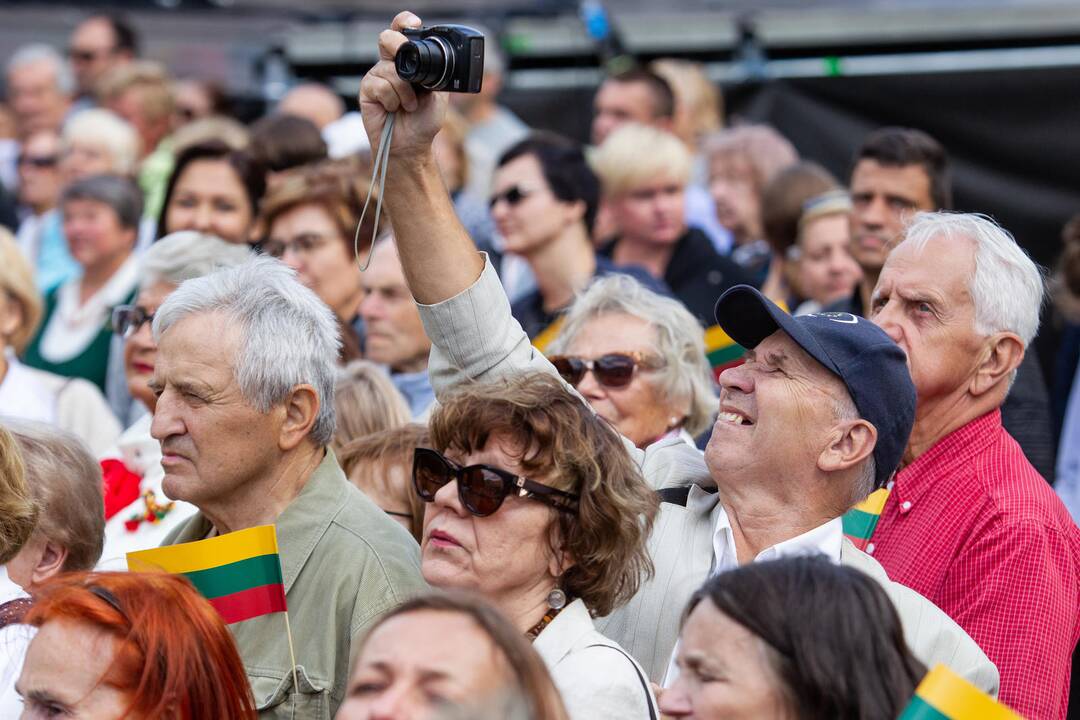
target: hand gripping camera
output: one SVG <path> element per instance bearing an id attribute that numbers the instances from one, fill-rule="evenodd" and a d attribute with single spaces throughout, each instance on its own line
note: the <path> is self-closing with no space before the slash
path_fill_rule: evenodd
<path id="1" fill-rule="evenodd" d="M 400 47 L 395 57 L 395 66 L 399 77 L 427 90 L 470 93 L 478 93 L 481 89 L 484 65 L 484 37 L 481 32 L 466 26 L 450 24 L 417 29 L 406 29 L 401 32 L 411 40 Z"/>

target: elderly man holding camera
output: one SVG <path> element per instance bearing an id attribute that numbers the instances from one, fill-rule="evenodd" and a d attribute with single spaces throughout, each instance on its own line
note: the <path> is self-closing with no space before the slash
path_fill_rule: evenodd
<path id="1" fill-rule="evenodd" d="M 417 545 L 408 533 L 348 482 L 328 444 L 335 428 L 333 393 L 339 338 L 334 313 L 296 279 L 294 272 L 275 259 L 259 258 L 180 285 L 158 309 L 152 326 L 158 349 L 151 387 L 157 399 L 150 433 L 162 444 L 163 488 L 168 497 L 193 503 L 200 511 L 166 537 L 165 545 L 193 541 L 265 524 L 275 524 L 296 660 L 295 675 L 283 618 L 275 613 L 231 624 L 262 717 L 330 717 L 344 699 L 351 645 L 382 614 L 425 586 L 420 577 Z"/>
<path id="2" fill-rule="evenodd" d="M 879 580 L 897 606 L 909 645 L 925 664 L 946 663 L 989 692 L 997 692 L 997 671 L 970 638 L 937 607 L 913 591 L 890 581 L 879 564 L 843 539 L 840 517 L 846 508 L 889 478 L 906 444 L 914 416 L 915 393 L 901 352 L 880 329 L 850 315 L 792 319 L 749 287 L 729 290 L 718 305 L 718 321 L 754 353 L 749 365 L 725 375 L 718 422 L 704 463 L 693 449 L 678 441 L 654 443 L 645 453 L 625 443 L 648 481 L 672 502 L 665 502 L 649 544 L 657 572 L 632 601 L 608 621 L 606 632 L 636 656 L 655 681 L 662 681 L 677 639 L 679 619 L 691 594 L 714 572 L 759 558 L 804 552 L 823 552 L 835 561 L 856 566 Z M 421 91 L 399 77 L 392 62 L 399 47 L 407 41 L 400 31 L 420 24 L 417 16 L 402 12 L 379 38 L 380 61 L 361 83 L 360 106 L 373 147 L 377 147 L 390 112 L 397 114 L 383 196 L 391 217 L 405 273 L 434 346 L 429 371 L 437 394 L 450 392 L 456 384 L 527 371 L 556 372 L 512 318 L 498 278 L 457 221 L 430 148 L 445 111 L 446 96 Z"/>

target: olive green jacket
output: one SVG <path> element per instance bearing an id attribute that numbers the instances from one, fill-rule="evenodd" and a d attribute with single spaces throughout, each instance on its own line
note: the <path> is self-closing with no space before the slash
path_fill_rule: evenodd
<path id="1" fill-rule="evenodd" d="M 418 546 L 411 536 L 348 481 L 330 449 L 297 498 L 281 513 L 275 524 L 295 653 L 299 689 L 294 687 L 284 614 L 274 613 L 230 625 L 246 669 L 261 718 L 331 719 L 344 698 L 352 646 L 381 614 L 426 588 L 420 574 Z M 162 545 L 177 544 L 206 538 L 213 526 L 200 511 L 170 534 Z"/>

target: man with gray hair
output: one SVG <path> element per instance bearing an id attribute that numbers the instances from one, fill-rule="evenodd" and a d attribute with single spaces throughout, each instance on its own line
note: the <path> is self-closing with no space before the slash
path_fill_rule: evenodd
<path id="1" fill-rule="evenodd" d="M 277 260 L 264 257 L 183 283 L 159 308 L 152 323 L 157 355 L 150 386 L 157 398 L 150 432 L 161 443 L 164 493 L 199 507 L 199 512 L 167 537 L 164 544 L 184 543 L 265 524 L 275 523 L 296 658 L 296 687 L 288 642 L 280 617 L 266 616 L 231 624 L 262 717 L 332 717 L 344 697 L 351 646 L 378 616 L 422 588 L 417 545 L 409 534 L 348 482 L 329 446 L 335 427 L 333 396 L 339 337 L 333 312 L 297 280 L 294 272 Z"/>
<path id="2" fill-rule="evenodd" d="M 6 74 L 8 101 L 15 115 L 17 136 L 24 139 L 33 131 L 48 129 L 58 132 L 70 106 L 73 81 L 70 69 L 60 54 L 50 46 L 43 44 L 33 44 L 19 47 L 7 63 Z"/>
<path id="3" fill-rule="evenodd" d="M 1066 718 L 1070 679 L 1070 659 L 1080 633 L 1080 532 L 1053 490 L 1026 459 L 1018 444 L 1002 427 L 1000 409 L 1027 348 L 1037 332 L 1044 284 L 1039 270 L 1008 233 L 985 216 L 923 212 L 916 216 L 886 260 L 871 299 L 870 316 L 907 354 L 918 397 L 915 425 L 900 469 L 892 484 L 867 548 L 894 579 L 924 594 L 956 620 L 981 646 L 1001 671 L 1001 700 L 1026 717 Z"/>

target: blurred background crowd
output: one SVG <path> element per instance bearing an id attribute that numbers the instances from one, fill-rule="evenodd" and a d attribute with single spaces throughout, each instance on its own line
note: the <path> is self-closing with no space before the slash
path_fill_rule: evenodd
<path id="1" fill-rule="evenodd" d="M 1038 0 L 759 2 L 683 0 L 664 7 L 642 0 L 464 0 L 454 3 L 419 0 L 412 8 L 428 23 L 459 22 L 483 29 L 488 41 L 480 94 L 455 94 L 432 151 L 458 221 L 488 258 L 527 338 L 605 421 L 641 451 L 673 439 L 704 450 L 716 421 L 718 377 L 742 361 L 744 350 L 714 313 L 718 296 L 736 285 L 750 285 L 795 317 L 834 312 L 868 317 L 890 247 L 916 212 L 957 211 L 986 214 L 1008 229 L 1044 275 L 1049 293 L 1001 411 L 1001 421 L 1030 464 L 1078 518 L 1080 513 L 1080 197 L 1073 169 L 1080 154 L 1079 116 L 1080 8 Z M 397 4 L 231 0 L 150 0 L 74 5 L 0 1 L 0 415 L 63 429 L 84 444 L 81 457 L 54 451 L 55 474 L 103 475 L 104 524 L 85 513 L 97 500 L 69 482 L 41 501 L 51 515 L 33 552 L 9 564 L 8 575 L 25 590 L 61 571 L 121 568 L 125 552 L 170 543 L 203 506 L 166 496 L 155 412 L 163 388 L 154 381 L 159 349 L 151 325 L 159 308 L 185 283 L 263 255 L 282 260 L 330 311 L 340 337 L 332 386 L 336 426 L 326 442 L 348 479 L 419 543 L 424 543 L 425 500 L 413 485 L 416 448 L 468 447 L 473 440 L 456 424 L 499 425 L 515 412 L 515 398 L 439 405 L 430 369 L 431 325 L 406 281 L 409 265 L 391 238 L 394 214 L 376 219 L 371 146 L 357 102 L 360 79 L 376 64 L 378 36 Z M 824 567 L 781 566 L 711 583 L 694 596 L 690 609 L 709 598 L 730 615 L 750 612 L 752 587 L 863 593 Z M 528 666 L 497 615 L 454 595 L 403 606 L 373 625 L 369 650 L 408 614 L 458 613 L 482 627 L 542 706 L 552 680 Z M 584 617 L 607 615 L 632 595 L 617 576 L 601 590 L 583 579 Z M 926 669 L 902 644 L 885 664 L 908 682 Z M 599 499 L 652 520 L 629 480 L 624 495 Z M 622 571 L 645 568 L 643 537 L 628 538 Z M 641 682 L 665 677 L 669 646 Z M 105 574 L 108 596 L 137 591 Z M 447 459 L 430 449 L 437 473 L 453 474 Z M 51 604 L 39 604 L 31 624 L 46 624 Z M 417 621 L 397 631 L 436 635 Z M 887 611 L 868 622 L 899 624 Z M 595 534 L 615 533 L 599 519 Z M 604 440 L 575 438 L 600 449 Z"/>

